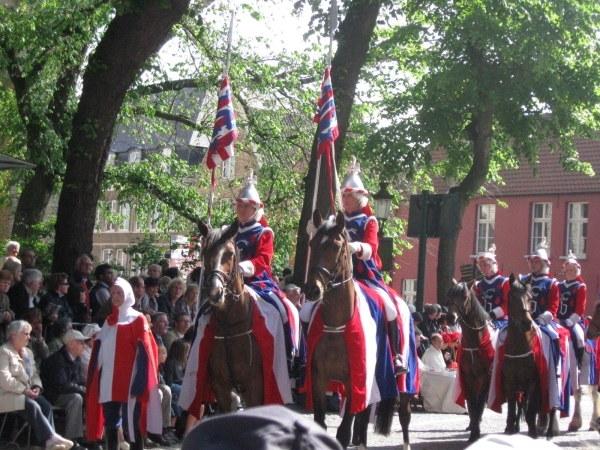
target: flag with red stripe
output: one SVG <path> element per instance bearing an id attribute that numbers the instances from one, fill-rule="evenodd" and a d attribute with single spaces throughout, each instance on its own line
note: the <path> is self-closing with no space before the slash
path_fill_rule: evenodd
<path id="1" fill-rule="evenodd" d="M 338 125 L 330 73 L 330 67 L 327 66 L 321 88 L 321 95 L 319 99 L 316 113 L 313 121 L 318 124 L 318 142 L 317 157 L 330 150 L 332 144 L 339 135 Z"/>
<path id="2" fill-rule="evenodd" d="M 219 94 L 217 112 L 212 137 L 206 161 L 209 170 L 214 168 L 234 155 L 234 143 L 238 136 L 231 96 L 231 91 L 229 83 L 229 79 L 226 75 L 222 82 Z"/>

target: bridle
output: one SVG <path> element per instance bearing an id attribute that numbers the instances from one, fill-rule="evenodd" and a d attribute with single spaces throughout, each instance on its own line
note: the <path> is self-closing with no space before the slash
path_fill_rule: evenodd
<path id="1" fill-rule="evenodd" d="M 530 330 L 524 330 L 521 323 L 521 319 L 516 319 L 511 313 L 511 306 L 510 308 L 511 301 L 509 295 L 509 310 L 508 319 L 510 323 L 518 327 L 519 331 L 526 332 Z M 533 298 L 529 292 L 525 291 L 524 295 L 521 295 L 521 299 L 520 301 L 522 308 L 518 311 L 522 312 L 531 316 L 532 312 L 530 308 L 527 305 L 525 301 L 525 297 Z"/>
<path id="2" fill-rule="evenodd" d="M 453 301 L 448 305 L 450 309 L 453 305 L 458 309 L 459 313 L 457 316 L 457 321 L 459 321 L 468 328 L 474 331 L 479 331 L 483 329 L 489 325 L 493 321 L 487 319 L 482 326 L 478 327 L 474 327 L 468 324 L 465 320 L 465 316 L 467 316 L 469 312 L 467 309 L 462 307 L 454 301 Z M 474 301 L 474 295 L 470 289 L 468 289 L 467 297 L 464 303 L 466 304 L 470 302 Z M 453 296 L 449 298 L 454 298 Z"/>
<path id="3" fill-rule="evenodd" d="M 232 268 L 229 273 L 227 273 L 217 268 L 210 271 L 207 276 L 207 283 L 214 277 L 219 278 L 225 290 L 225 293 L 233 298 L 234 301 L 239 301 L 244 292 L 244 288 L 238 293 L 234 292 L 233 283 L 241 276 L 237 262 L 239 258 L 239 250 L 236 246 L 236 250 L 233 257 L 233 261 Z"/>
<path id="4" fill-rule="evenodd" d="M 332 270 L 331 271 L 320 265 L 314 265 L 310 267 L 310 271 L 316 272 L 324 286 L 324 292 L 328 292 L 343 285 L 353 279 L 352 270 L 350 267 L 350 275 L 347 279 L 335 282 L 341 275 L 343 278 L 343 269 L 348 263 L 348 242 L 346 238 L 344 238 L 344 243 Z M 327 276 L 327 281 L 323 278 Z M 350 265 L 351 267 L 351 259 L 350 261 Z"/>

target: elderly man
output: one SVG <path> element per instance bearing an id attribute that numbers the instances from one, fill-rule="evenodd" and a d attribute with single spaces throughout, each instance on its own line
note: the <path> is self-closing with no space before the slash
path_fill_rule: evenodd
<path id="1" fill-rule="evenodd" d="M 174 328 L 167 332 L 162 338 L 164 345 L 168 351 L 174 341 L 178 339 L 182 339 L 187 331 L 190 327 L 191 323 L 191 319 L 189 314 L 185 313 L 180 313 L 175 316 L 174 324 Z"/>
<path id="2" fill-rule="evenodd" d="M 147 269 L 147 273 L 148 277 L 150 277 L 158 279 L 162 276 L 162 269 L 160 265 L 156 264 L 150 264 Z"/>
<path id="3" fill-rule="evenodd" d="M 93 265 L 91 260 L 85 253 L 76 260 L 74 271 L 68 280 L 69 284 L 69 289 L 67 295 L 69 302 L 74 314 L 74 322 L 85 323 L 90 321 L 91 317 L 90 294 L 93 284 L 90 278 L 93 269 Z M 84 300 L 82 303 L 81 292 L 83 288 Z"/>
<path id="4" fill-rule="evenodd" d="M 300 311 L 301 307 L 300 300 L 301 302 L 301 289 L 297 286 L 293 284 L 287 284 L 284 289 L 286 296 L 295 307 Z"/>
<path id="5" fill-rule="evenodd" d="M 70 330 L 62 338 L 64 346 L 44 360 L 41 365 L 41 376 L 44 387 L 44 396 L 52 405 L 64 410 L 66 415 L 65 432 L 64 436 L 74 442 L 81 441 L 83 437 L 83 403 L 86 391 L 85 383 L 81 382 L 81 357 L 86 350 L 85 341 L 90 339 L 77 330 Z M 76 443 L 74 449 L 83 449 L 83 447 Z"/>
<path id="6" fill-rule="evenodd" d="M 6 256 L 0 258 L 0 269 L 4 264 L 7 260 L 12 260 L 21 263 L 21 262 L 18 258 L 20 246 L 19 242 L 13 241 L 9 241 L 6 245 Z"/>
<path id="7" fill-rule="evenodd" d="M 21 258 L 22 270 L 31 269 L 35 269 L 37 258 L 37 257 L 34 250 L 29 248 L 24 250 L 21 253 Z"/>
<path id="8" fill-rule="evenodd" d="M 151 329 L 152 333 L 157 345 L 164 345 L 163 338 L 166 334 L 168 330 L 169 323 L 167 313 L 157 312 L 151 316 Z"/>
<path id="9" fill-rule="evenodd" d="M 43 280 L 42 273 L 36 269 L 28 269 L 23 272 L 21 279 L 21 281 L 12 286 L 8 292 L 11 307 L 15 314 L 16 319 L 20 319 L 22 316 L 29 308 L 38 307 L 40 300 L 38 292 Z"/>

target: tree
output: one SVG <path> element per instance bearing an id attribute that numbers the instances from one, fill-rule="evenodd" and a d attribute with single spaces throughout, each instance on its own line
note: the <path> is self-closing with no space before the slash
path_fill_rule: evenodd
<path id="1" fill-rule="evenodd" d="M 376 52 L 393 70 L 377 71 L 379 79 L 386 87 L 380 91 L 384 119 L 391 123 L 370 137 L 370 146 L 389 167 L 400 167 L 411 177 L 422 171 L 457 180 L 458 184 L 450 190 L 458 195 L 459 225 L 471 198 L 480 193 L 486 180 L 497 180 L 499 168 L 514 167 L 524 159 L 531 164 L 535 163 L 540 142 L 549 141 L 554 149 L 561 152 L 561 161 L 566 170 L 578 170 L 593 175 L 590 165 L 579 161 L 573 142 L 574 137 L 596 138 L 599 123 L 600 51 L 596 34 L 600 24 L 600 6 L 594 1 L 541 2 L 530 0 L 500 2 L 477 0 L 443 2 L 407 0 L 405 4 L 406 22 L 383 34 Z M 443 303 L 453 275 L 457 235 L 461 229 L 458 225 L 454 239 L 440 239 L 437 278 L 438 302 Z"/>

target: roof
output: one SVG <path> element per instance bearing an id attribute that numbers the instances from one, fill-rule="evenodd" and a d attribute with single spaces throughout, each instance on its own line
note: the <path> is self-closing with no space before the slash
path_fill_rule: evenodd
<path id="1" fill-rule="evenodd" d="M 2 154 L 0 154 L 0 170 L 21 169 L 26 169 L 35 168 L 37 165 L 15 158 Z"/>
<path id="2" fill-rule="evenodd" d="M 587 139 L 575 139 L 574 142 L 581 161 L 590 163 L 596 175 L 592 177 L 578 172 L 565 171 L 559 161 L 560 152 L 552 153 L 547 143 L 541 146 L 539 152 L 539 161 L 533 168 L 525 160 L 518 169 L 501 170 L 500 172 L 504 185 L 488 182 L 484 184 L 488 195 L 500 196 L 541 195 L 564 194 L 576 194 L 600 192 L 600 141 Z M 435 192 L 446 192 L 452 186 L 456 184 L 438 179 L 434 181 Z M 534 176 L 534 167 L 538 171 Z"/>

